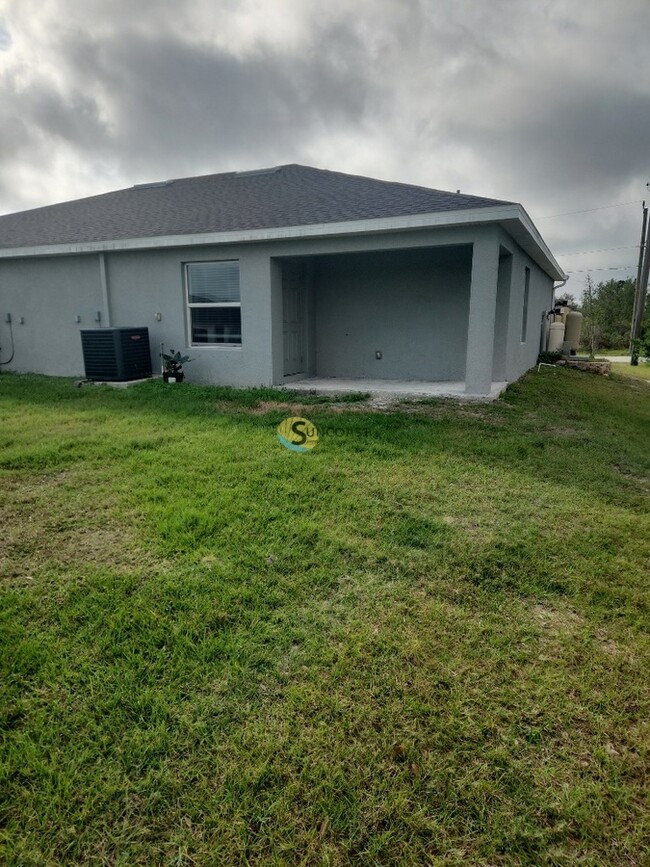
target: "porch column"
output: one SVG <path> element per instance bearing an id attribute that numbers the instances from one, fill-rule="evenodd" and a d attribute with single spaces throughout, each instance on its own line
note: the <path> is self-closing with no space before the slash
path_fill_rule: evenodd
<path id="1" fill-rule="evenodd" d="M 487 229 L 475 238 L 473 245 L 470 298 L 466 357 L 465 394 L 490 395 L 493 370 L 494 334 L 499 264 L 499 244 L 496 229 Z"/>
<path id="2" fill-rule="evenodd" d="M 271 353 L 272 377 L 271 381 L 273 385 L 283 384 L 284 364 L 283 325 L 283 302 L 282 269 L 281 263 L 276 259 L 270 258 L 271 313 Z"/>
<path id="3" fill-rule="evenodd" d="M 272 261 L 267 251 L 260 245 L 251 245 L 240 257 L 241 312 L 242 320 L 242 349 L 237 377 L 234 383 L 246 386 L 273 385 L 273 276 Z"/>

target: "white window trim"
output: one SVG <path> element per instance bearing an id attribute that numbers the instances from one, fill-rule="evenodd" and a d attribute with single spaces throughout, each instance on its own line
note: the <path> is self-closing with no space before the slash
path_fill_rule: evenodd
<path id="1" fill-rule="evenodd" d="M 195 308 L 237 308 L 241 309 L 241 288 L 240 292 L 240 302 L 191 303 L 189 299 L 189 266 L 200 264 L 215 264 L 236 262 L 239 269 L 240 259 L 223 259 L 195 260 L 183 264 L 184 284 L 184 298 L 186 314 L 187 346 L 193 349 L 216 350 L 242 349 L 243 335 L 242 325 L 240 319 L 240 329 L 242 333 L 240 342 L 234 343 L 192 343 L 193 332 L 191 311 Z"/>

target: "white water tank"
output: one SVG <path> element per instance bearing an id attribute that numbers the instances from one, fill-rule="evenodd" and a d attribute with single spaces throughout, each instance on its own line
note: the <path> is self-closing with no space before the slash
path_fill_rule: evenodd
<path id="1" fill-rule="evenodd" d="M 582 323 L 582 313 L 575 311 L 569 311 L 566 316 L 565 323 L 565 340 L 570 342 L 572 351 L 577 352 L 579 347 Z"/>
<path id="2" fill-rule="evenodd" d="M 549 331 L 548 352 L 562 351 L 562 345 L 564 340 L 565 326 L 563 322 L 552 322 Z"/>

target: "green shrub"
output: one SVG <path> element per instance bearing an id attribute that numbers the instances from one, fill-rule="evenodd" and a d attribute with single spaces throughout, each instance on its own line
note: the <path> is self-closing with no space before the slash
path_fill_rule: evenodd
<path id="1" fill-rule="evenodd" d="M 551 364 L 555 364 L 564 357 L 561 351 L 545 351 L 540 353 L 537 359 L 537 363 Z"/>

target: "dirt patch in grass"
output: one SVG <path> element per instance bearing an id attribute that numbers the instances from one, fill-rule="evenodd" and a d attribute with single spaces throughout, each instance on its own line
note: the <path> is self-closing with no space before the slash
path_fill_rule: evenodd
<path id="1" fill-rule="evenodd" d="M 108 565 L 119 570 L 128 570 L 143 562 L 147 555 L 138 543 L 135 526 L 112 515 L 110 507 L 101 492 L 94 493 L 92 488 L 70 472 L 61 472 L 56 474 L 6 481 L 5 491 L 12 497 L 3 504 L 3 524 L 4 542 L 0 556 L 0 574 L 9 579 L 29 581 L 45 566 L 61 566 L 85 564 Z"/>
<path id="2" fill-rule="evenodd" d="M 276 410 L 281 410 L 286 411 L 292 414 L 297 414 L 313 412 L 316 407 L 312 404 L 304 404 L 288 402 L 281 402 L 261 401 L 256 407 L 245 408 L 248 413 L 255 415 L 263 415 Z"/>
<path id="3" fill-rule="evenodd" d="M 119 571 L 126 571 L 143 562 L 143 552 L 137 549 L 135 537 L 118 525 L 99 527 L 82 526 L 65 530 L 51 526 L 33 517 L 27 522 L 16 526 L 9 526 L 6 541 L 5 551 L 0 558 L 0 572 L 8 579 L 29 578 L 47 566 L 59 566 L 88 564 L 109 566 Z"/>
<path id="4" fill-rule="evenodd" d="M 238 406 L 235 411 L 250 415 L 263 415 L 277 411 L 282 411 L 288 414 L 308 416 L 316 411 L 321 412 L 325 410 L 334 413 L 353 413 L 387 411 L 392 407 L 375 405 L 370 402 L 361 401 L 357 403 L 344 402 L 318 403 L 308 403 L 268 401 L 261 401 L 254 406 Z M 215 406 L 220 412 L 233 412 L 233 406 L 225 402 L 218 402 Z"/>
<path id="5" fill-rule="evenodd" d="M 479 523 L 465 516 L 459 515 L 448 515 L 443 517 L 443 521 L 447 526 L 451 526 L 456 528 L 471 536 L 479 537 L 480 533 Z"/>
<path id="6" fill-rule="evenodd" d="M 574 638 L 586 624 L 585 619 L 574 610 L 567 606 L 563 606 L 557 603 L 539 602 L 532 606 L 531 611 L 534 620 L 541 627 L 543 635 L 550 640 L 557 640 L 565 638 Z M 601 628 L 593 633 L 598 648 L 607 656 L 613 659 L 621 656 L 622 650 L 618 643 L 612 639 L 606 630 Z"/>
<path id="7" fill-rule="evenodd" d="M 597 634 L 597 636 L 600 642 L 601 649 L 609 656 L 614 658 L 619 656 L 621 652 L 619 645 L 600 630 Z"/>
<path id="8" fill-rule="evenodd" d="M 372 413 L 376 414 L 397 412 L 410 415 L 415 414 L 437 419 L 464 419 L 483 423 L 494 426 L 503 426 L 507 420 L 500 415 L 491 412 L 489 408 L 477 406 L 465 406 L 454 400 L 441 399 L 433 404 L 425 399 L 421 401 L 416 399 L 410 400 L 394 396 L 378 394 L 355 402 L 343 400 L 339 401 L 333 398 L 322 403 L 305 403 L 290 401 L 270 401 L 262 400 L 254 406 L 238 406 L 235 411 L 253 415 L 262 415 L 279 410 L 291 414 L 308 416 L 310 413 L 326 411 L 338 414 Z M 215 408 L 222 412 L 233 412 L 233 404 L 226 401 L 220 401 L 215 404 Z"/>
<path id="9" fill-rule="evenodd" d="M 539 602 L 532 606 L 531 611 L 532 615 L 537 623 L 541 626 L 544 631 L 551 635 L 557 636 L 564 635 L 570 635 L 584 623 L 583 618 L 576 612 L 569 608 L 547 602 Z"/>

